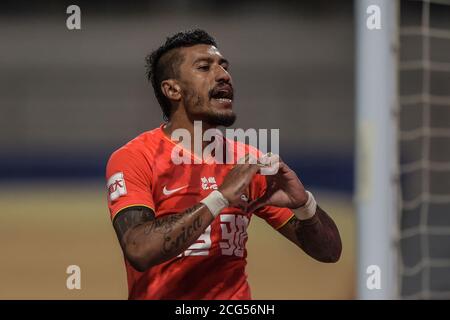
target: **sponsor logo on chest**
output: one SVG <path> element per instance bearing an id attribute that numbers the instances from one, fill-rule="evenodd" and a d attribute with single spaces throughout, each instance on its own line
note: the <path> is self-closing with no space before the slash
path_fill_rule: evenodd
<path id="1" fill-rule="evenodd" d="M 218 186 L 216 180 L 214 176 L 210 176 L 208 177 L 204 176 L 200 178 L 201 190 L 217 190 Z M 175 186 L 164 185 L 162 191 L 163 195 L 168 196 L 177 193 L 182 190 L 186 188 L 191 187 L 189 185 Z"/>

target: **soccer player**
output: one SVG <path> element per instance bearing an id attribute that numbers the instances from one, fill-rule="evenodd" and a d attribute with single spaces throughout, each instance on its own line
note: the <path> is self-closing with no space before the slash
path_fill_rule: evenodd
<path id="1" fill-rule="evenodd" d="M 261 175 L 261 169 L 274 157 L 258 155 L 259 162 L 249 161 L 250 157 L 242 164 L 205 163 L 199 164 L 174 163 L 172 150 L 180 144 L 170 138 L 175 129 L 186 129 L 194 137 L 194 121 L 202 121 L 203 130 L 234 124 L 236 116 L 232 109 L 233 95 L 232 79 L 228 70 L 229 62 L 222 56 L 214 39 L 203 30 L 193 30 L 175 34 L 147 58 L 148 76 L 167 122 L 155 129 L 143 133 L 113 153 L 108 162 L 106 172 L 108 192 L 108 204 L 112 221 L 125 257 L 130 299 L 251 299 L 251 294 L 245 273 L 247 229 L 253 214 L 265 220 L 275 229 L 309 255 L 321 262 L 337 262 L 341 253 L 341 239 L 335 223 L 316 203 L 313 195 L 306 190 L 295 173 L 279 158 L 277 174 Z M 185 152 L 194 159 L 202 156 L 185 148 Z M 247 153 L 252 149 L 245 145 Z M 225 141 L 224 148 L 230 147 Z"/>

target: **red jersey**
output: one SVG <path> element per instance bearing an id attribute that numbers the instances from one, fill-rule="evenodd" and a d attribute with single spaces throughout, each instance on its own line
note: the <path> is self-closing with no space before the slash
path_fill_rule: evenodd
<path id="1" fill-rule="evenodd" d="M 197 240 L 184 252 L 178 256 L 151 268 L 144 272 L 137 272 L 125 258 L 129 293 L 129 299 L 252 299 L 245 270 L 246 256 L 247 228 L 252 217 L 252 213 L 246 213 L 240 209 L 231 207 L 223 210 Z M 176 213 L 180 213 L 198 203 L 221 184 L 224 178 L 234 165 L 228 164 L 174 164 L 171 157 L 172 149 L 177 145 L 165 135 L 162 127 L 143 133 L 113 153 L 108 162 L 106 172 L 108 191 L 108 206 L 112 220 L 123 209 L 133 206 L 146 206 L 154 211 L 156 218 Z M 284 225 L 293 215 L 290 209 L 266 206 L 253 213 L 266 220 L 273 228 L 277 229 Z M 256 174 L 249 188 L 249 198 L 253 200 L 263 195 L 266 187 L 265 178 Z M 245 145 L 246 151 L 250 147 Z"/>

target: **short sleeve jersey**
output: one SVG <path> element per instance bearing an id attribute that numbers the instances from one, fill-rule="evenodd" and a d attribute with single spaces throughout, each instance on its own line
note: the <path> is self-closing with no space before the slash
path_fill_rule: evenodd
<path id="1" fill-rule="evenodd" d="M 223 210 L 197 240 L 185 251 L 176 257 L 152 267 L 144 272 L 137 272 L 125 258 L 129 293 L 129 299 L 252 299 L 245 270 L 246 256 L 247 228 L 253 214 L 265 219 L 273 228 L 277 229 L 284 225 L 293 215 L 290 209 L 266 206 L 252 213 L 246 213 L 240 209 L 230 207 Z M 156 218 L 182 212 L 198 203 L 221 184 L 224 178 L 234 165 L 228 164 L 194 164 L 175 164 L 172 160 L 172 153 L 177 144 L 164 134 L 162 126 L 138 136 L 112 154 L 107 164 L 106 175 L 108 194 L 108 205 L 112 220 L 125 209 L 134 206 L 142 206 L 150 208 L 154 213 Z M 256 199 L 264 194 L 266 187 L 265 177 L 256 174 L 249 188 L 249 200 Z M 250 146 L 244 145 L 247 151 Z M 235 147 L 232 152 L 237 152 Z"/>

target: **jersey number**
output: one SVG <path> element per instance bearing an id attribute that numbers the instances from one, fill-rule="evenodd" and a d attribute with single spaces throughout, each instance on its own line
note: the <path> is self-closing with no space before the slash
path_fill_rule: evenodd
<path id="1" fill-rule="evenodd" d="M 222 254 L 230 256 L 234 255 L 238 257 L 243 257 L 244 254 L 245 242 L 248 236 L 247 231 L 249 220 L 246 216 L 230 214 L 219 214 L 221 231 L 221 240 L 219 244 Z M 208 226 L 198 240 L 189 247 L 184 253 L 178 256 L 193 256 L 208 255 L 211 247 L 211 226 Z"/>

